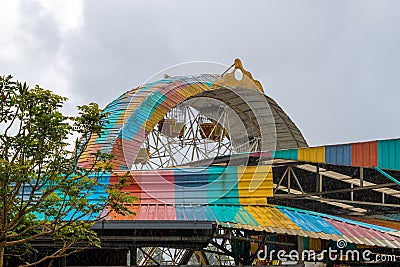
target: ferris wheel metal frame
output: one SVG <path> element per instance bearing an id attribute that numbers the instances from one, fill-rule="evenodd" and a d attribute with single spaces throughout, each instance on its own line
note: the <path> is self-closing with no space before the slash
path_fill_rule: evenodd
<path id="1" fill-rule="evenodd" d="M 190 101 L 184 101 L 168 112 L 147 135 L 137 156 L 131 167 L 132 170 L 140 170 L 166 168 L 180 166 L 188 164 L 198 161 L 210 161 L 219 156 L 230 155 L 242 150 L 250 151 L 257 151 L 258 147 L 257 138 L 250 139 L 246 137 L 239 142 L 232 136 L 230 115 L 230 107 L 219 101 L 214 107 L 215 113 L 209 116 L 189 103 Z M 199 101 L 195 97 L 192 101 Z M 206 108 L 210 109 L 210 105 Z"/>

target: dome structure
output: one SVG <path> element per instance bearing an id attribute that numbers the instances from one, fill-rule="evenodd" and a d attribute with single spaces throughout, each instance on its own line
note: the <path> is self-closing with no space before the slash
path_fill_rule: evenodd
<path id="1" fill-rule="evenodd" d="M 307 143 L 299 129 L 284 111 L 271 97 L 266 95 L 260 83 L 247 71 L 243 69 L 241 62 L 237 58 L 234 65 L 233 71 L 223 75 L 217 74 L 205 74 L 190 76 L 167 77 L 161 80 L 140 86 L 125 93 L 107 105 L 103 112 L 109 113 L 109 118 L 102 133 L 98 136 L 92 136 L 89 145 L 81 157 L 80 166 L 84 167 L 90 165 L 92 153 L 98 150 L 115 155 L 114 170 L 141 169 L 156 169 L 186 164 L 191 161 L 202 160 L 227 154 L 233 154 L 247 152 L 254 152 L 307 147 Z M 241 79 L 237 80 L 234 75 L 236 71 L 240 71 L 244 74 Z M 164 147 L 176 147 L 168 151 Z M 177 146 L 184 152 L 175 151 Z"/>

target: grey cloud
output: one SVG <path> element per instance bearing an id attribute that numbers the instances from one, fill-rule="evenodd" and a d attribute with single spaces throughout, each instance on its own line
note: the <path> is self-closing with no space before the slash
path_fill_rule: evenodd
<path id="1" fill-rule="evenodd" d="M 16 78 L 27 80 L 32 83 L 36 83 L 41 82 L 35 79 L 40 71 L 55 57 L 59 50 L 60 46 L 60 36 L 53 18 L 48 14 L 44 14 L 36 1 L 24 2 L 20 9 L 18 27 L 11 35 L 1 37 L 1 41 L 12 45 L 17 51 L 20 60 L 15 62 L 4 58 L 0 64 L 0 70 L 2 74 L 12 74 L 17 76 Z M 8 12 L 6 10 L 2 12 Z"/>
<path id="2" fill-rule="evenodd" d="M 78 102 L 84 103 L 95 101 L 104 106 L 127 90 L 140 84 L 153 74 L 171 65 L 194 60 L 214 61 L 230 65 L 236 57 L 242 58 L 245 67 L 252 72 L 254 77 L 262 82 L 268 95 L 272 96 L 290 115 L 311 145 L 326 144 L 394 137 L 400 137 L 400 127 L 398 116 L 400 109 L 398 102 L 400 98 L 398 70 L 400 66 L 400 18 L 397 14 L 400 2 L 390 1 L 350 1 L 150 1 L 85 1 L 84 24 L 80 30 L 60 40 L 53 21 L 34 14 L 28 19 L 37 25 L 26 30 L 29 35 L 41 34 L 43 42 L 38 42 L 38 51 L 25 47 L 26 63 L 30 64 L 37 59 L 44 64 L 54 56 L 64 56 L 68 63 L 68 70 L 65 74 Z M 33 72 L 40 72 L 39 65 L 34 67 Z M 56 54 L 62 46 L 62 55 Z M 7 67 L 0 64 L 1 71 Z M 22 66 L 13 66 L 16 70 Z"/>

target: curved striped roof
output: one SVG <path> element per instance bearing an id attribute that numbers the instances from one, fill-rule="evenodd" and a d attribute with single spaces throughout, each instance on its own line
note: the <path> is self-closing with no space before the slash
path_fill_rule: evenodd
<path id="1" fill-rule="evenodd" d="M 265 100 L 250 107 L 238 95 L 242 91 L 255 90 L 243 88 L 229 88 L 217 86 L 216 82 L 221 79 L 221 75 L 207 74 L 200 75 L 172 77 L 146 84 L 125 93 L 107 105 L 103 112 L 109 113 L 109 117 L 102 133 L 98 136 L 92 136 L 88 146 L 80 158 L 80 167 L 89 167 L 92 161 L 91 154 L 99 150 L 106 153 L 112 153 L 117 157 L 114 162 L 115 170 L 127 169 L 134 160 L 145 138 L 151 129 L 173 108 L 186 100 L 200 96 L 205 96 L 221 100 L 234 109 L 242 120 L 250 136 L 254 134 L 263 127 L 269 129 L 274 126 L 277 133 L 268 137 L 276 144 L 276 149 L 282 149 L 306 147 L 307 143 L 299 130 L 293 122 L 272 98 L 264 95 Z M 255 116 L 266 118 L 269 112 L 273 116 L 267 121 L 274 122 L 274 125 L 258 125 Z M 252 104 L 257 102 L 257 96 L 251 100 Z M 275 147 L 268 147 L 268 149 L 274 149 Z M 268 104 L 271 111 L 268 111 Z"/>

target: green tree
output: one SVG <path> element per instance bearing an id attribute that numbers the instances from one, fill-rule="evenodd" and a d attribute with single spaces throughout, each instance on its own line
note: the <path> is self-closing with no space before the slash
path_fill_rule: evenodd
<path id="1" fill-rule="evenodd" d="M 88 246 L 99 246 L 100 241 L 91 227 L 95 222 L 102 219 L 112 210 L 121 213 L 129 213 L 122 203 L 133 202 L 134 198 L 119 191 L 127 179 L 120 179 L 121 183 L 113 188 L 104 188 L 101 183 L 103 178 L 111 171 L 111 155 L 98 152 L 93 156 L 94 160 L 89 168 L 83 169 L 78 167 L 78 160 L 88 144 L 91 134 L 100 134 L 108 114 L 103 114 L 96 103 L 78 107 L 79 115 L 75 117 L 66 117 L 60 110 L 67 99 L 37 86 L 32 88 L 9 77 L 0 77 L 0 256 L 0 267 L 4 265 L 4 258 L 19 257 L 26 260 L 25 254 L 33 250 L 32 242 L 45 238 L 52 238 L 62 245 L 50 253 L 31 262 L 24 262 L 23 266 L 28 266 L 74 253 Z M 73 149 L 67 149 L 70 144 L 71 135 L 78 136 Z M 105 197 L 92 194 L 103 190 Z"/>

